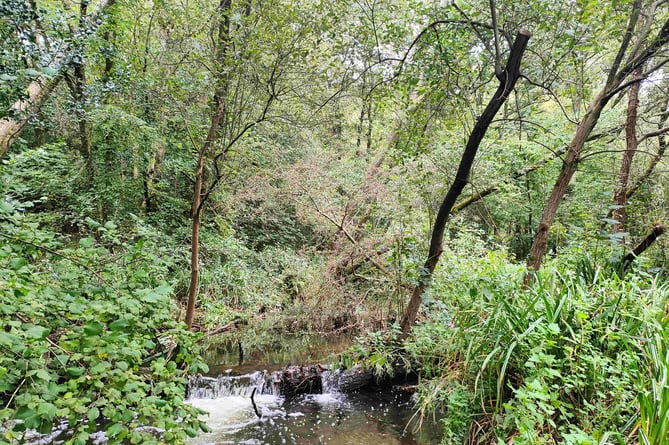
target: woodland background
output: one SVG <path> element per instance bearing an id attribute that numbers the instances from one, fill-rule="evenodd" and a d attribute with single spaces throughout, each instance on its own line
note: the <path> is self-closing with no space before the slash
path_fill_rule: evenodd
<path id="1" fill-rule="evenodd" d="M 423 374 L 418 412 L 445 409 L 445 443 L 666 443 L 669 429 L 669 340 L 666 298 L 667 244 L 662 235 L 667 217 L 666 133 L 669 129 L 669 7 L 665 1 L 399 1 L 177 0 L 133 1 L 2 0 L 0 7 L 0 311 L 0 441 L 19 441 L 27 428 L 47 434 L 63 419 L 70 421 L 72 443 L 84 443 L 101 427 L 112 441 L 150 442 L 156 438 L 136 427 L 149 424 L 165 430 L 161 440 L 178 443 L 202 428 L 193 408 L 182 402 L 187 373 L 202 371 L 195 331 L 243 324 L 245 346 L 261 348 L 293 332 L 366 334 L 351 355 L 382 373 L 404 359 Z M 511 76 L 506 64 L 521 29 L 528 36 L 515 86 L 491 120 L 466 176 L 457 175 L 462 153 L 498 86 Z M 445 194 L 455 182 L 464 187 L 449 213 L 439 214 Z M 414 318 L 406 319 L 410 294 L 420 287 Z M 444 244 L 429 244 L 441 216 Z"/>

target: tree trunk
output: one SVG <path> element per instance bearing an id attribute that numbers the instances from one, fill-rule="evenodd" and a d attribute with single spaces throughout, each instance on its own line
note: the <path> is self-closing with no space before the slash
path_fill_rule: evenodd
<path id="1" fill-rule="evenodd" d="M 551 194 L 546 203 L 531 249 L 527 265 L 530 270 L 538 271 L 546 251 L 550 228 L 556 216 L 560 204 L 567 190 L 569 184 L 576 170 L 584 144 L 598 120 L 604 107 L 608 101 L 605 90 L 595 98 L 589 107 L 584 118 L 579 125 L 573 139 L 568 148 L 564 162 Z"/>
<path id="2" fill-rule="evenodd" d="M 227 94 L 227 82 L 223 68 L 230 48 L 230 22 L 229 15 L 231 0 L 221 0 L 219 6 L 219 17 L 218 40 L 216 51 L 217 76 L 214 99 L 215 108 L 208 134 L 201 148 L 198 152 L 198 163 L 196 169 L 192 211 L 191 267 L 191 279 L 189 287 L 185 324 L 191 329 L 197 300 L 197 291 L 199 284 L 199 233 L 201 225 L 202 210 L 205 202 L 215 184 L 206 188 L 203 177 L 205 157 L 209 154 L 211 146 L 217 138 L 218 128 L 225 114 Z"/>
<path id="3" fill-rule="evenodd" d="M 618 221 L 618 224 L 614 224 L 613 229 L 616 232 L 625 232 L 627 224 L 627 214 L 626 210 L 627 200 L 627 193 L 632 162 L 637 149 L 638 141 L 636 131 L 637 118 L 639 101 L 639 92 L 641 83 L 642 69 L 638 68 L 633 75 L 634 79 L 640 80 L 631 86 L 628 95 L 628 101 L 626 123 L 625 127 L 626 139 L 626 148 L 623 154 L 620 167 L 617 186 L 614 192 L 614 203 L 615 207 L 612 215 L 614 220 Z"/>
<path id="4" fill-rule="evenodd" d="M 203 169 L 205 152 L 202 148 L 198 155 L 198 161 L 196 171 L 196 178 L 194 187 L 192 207 L 192 227 L 191 250 L 191 276 L 188 294 L 187 306 L 185 320 L 188 329 L 192 328 L 197 297 L 197 291 L 199 284 L 199 236 L 201 221 L 200 201 L 203 187 Z"/>
<path id="5" fill-rule="evenodd" d="M 0 119 L 0 159 L 6 154 L 12 144 L 25 128 L 29 121 L 31 115 L 39 111 L 51 93 L 62 79 L 64 74 L 75 60 L 73 56 L 77 51 L 81 51 L 81 47 L 76 47 L 70 49 L 67 59 L 58 67 L 59 71 L 53 78 L 40 78 L 30 83 L 28 87 L 28 98 L 23 100 L 16 101 L 12 107 L 12 110 L 17 114 L 13 117 L 7 117 Z M 97 28 L 101 22 L 101 16 L 114 4 L 116 0 L 107 0 L 101 4 L 96 12 L 89 21 L 93 27 Z M 93 31 L 88 35 L 94 35 Z"/>
<path id="6" fill-rule="evenodd" d="M 197 291 L 199 284 L 199 234 L 201 225 L 202 207 L 203 202 L 202 197 L 205 193 L 206 189 L 203 178 L 205 158 L 212 144 L 215 140 L 218 127 L 224 112 L 224 106 L 222 101 L 219 102 L 217 110 L 212 119 L 208 134 L 202 147 L 198 153 L 198 161 L 195 174 L 195 179 L 192 208 L 192 227 L 191 250 L 191 278 L 189 287 L 185 322 L 188 328 L 192 328 L 197 297 Z"/>
<path id="7" fill-rule="evenodd" d="M 63 78 L 62 73 L 52 78 L 41 78 L 31 83 L 28 88 L 28 98 L 14 103 L 11 110 L 15 113 L 15 117 L 7 117 L 0 119 L 0 159 L 6 154 L 12 144 L 25 128 L 32 114 L 38 112 L 45 101 L 53 90 Z"/>
<path id="8" fill-rule="evenodd" d="M 506 67 L 498 76 L 500 83 L 497 90 L 474 126 L 462 156 L 455 179 L 441 205 L 434 223 L 428 256 L 422 270 L 419 284 L 415 287 L 408 305 L 405 310 L 401 323 L 402 332 L 406 336 L 411 330 L 415 322 L 422 299 L 422 295 L 429 284 L 443 249 L 443 237 L 446 223 L 452 208 L 468 181 L 470 171 L 480 144 L 491 122 L 512 91 L 520 75 L 520 63 L 530 36 L 529 31 L 521 30 L 517 35 L 513 44 Z"/>
<path id="9" fill-rule="evenodd" d="M 627 271 L 635 259 L 651 246 L 657 239 L 660 236 L 666 231 L 666 226 L 659 224 L 654 226 L 650 234 L 646 236 L 642 242 L 637 245 L 634 249 L 623 258 L 621 265 L 621 269 L 623 273 Z"/>
<path id="10" fill-rule="evenodd" d="M 596 124 L 603 109 L 611 98 L 626 87 L 638 82 L 634 80 L 627 83 L 623 83 L 629 76 L 653 57 L 669 42 L 669 20 L 666 21 L 657 36 L 646 46 L 642 49 L 641 44 L 645 38 L 646 32 L 642 32 L 643 36 L 634 47 L 631 54 L 626 56 L 640 13 L 641 1 L 634 2 L 629 25 L 609 73 L 604 87 L 590 104 L 584 117 L 577 127 L 576 133 L 570 144 L 560 173 L 549 198 L 546 203 L 530 252 L 527 263 L 528 271 L 524 283 L 528 285 L 533 276 L 531 272 L 539 270 L 546 251 L 550 228 L 555 219 L 559 205 L 576 170 L 584 146 Z M 623 58 L 627 58 L 627 63 L 621 67 Z M 664 63 L 655 64 L 655 69 L 661 67 Z M 651 73 L 644 73 L 645 77 Z"/>

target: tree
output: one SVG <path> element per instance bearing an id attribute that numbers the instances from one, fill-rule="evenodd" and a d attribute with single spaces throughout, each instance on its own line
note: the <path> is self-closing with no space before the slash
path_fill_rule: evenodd
<path id="1" fill-rule="evenodd" d="M 410 300 L 402 317 L 401 326 L 402 331 L 405 335 L 409 333 L 415 322 L 423 295 L 430 281 L 443 250 L 442 246 L 445 226 L 451 211 L 457 199 L 468 182 L 471 168 L 475 160 L 477 151 L 482 140 L 493 119 L 513 90 L 520 75 L 520 64 L 530 36 L 526 30 L 519 31 L 511 48 L 506 66 L 501 70 L 495 73 L 499 81 L 499 86 L 483 112 L 477 120 L 463 153 L 455 178 L 442 202 L 435 220 L 433 227 L 428 256 L 423 267 L 420 281 L 414 289 Z"/>
<path id="2" fill-rule="evenodd" d="M 622 158 L 618 176 L 618 184 L 614 192 L 614 197 L 613 202 L 616 207 L 613 211 L 613 217 L 617 222 L 613 227 L 615 232 L 624 232 L 627 225 L 627 214 L 625 209 L 627 204 L 627 196 L 631 166 L 638 147 L 637 130 L 637 116 L 639 104 L 639 93 L 641 85 L 641 77 L 643 70 L 641 66 L 632 73 L 632 78 L 637 80 L 630 88 L 628 92 L 627 118 L 625 125 L 625 135 L 626 147 Z"/>
<path id="3" fill-rule="evenodd" d="M 554 223 L 558 208 L 567 190 L 568 185 L 577 169 L 584 147 L 597 123 L 603 110 L 612 98 L 632 85 L 647 77 L 665 64 L 667 60 L 661 58 L 654 64 L 649 63 L 665 46 L 669 41 L 669 20 L 665 22 L 654 38 L 647 42 L 647 38 L 651 33 L 653 21 L 649 20 L 641 27 L 637 27 L 642 10 L 642 1 L 636 0 L 632 6 L 628 25 L 614 60 L 608 71 L 605 85 L 590 102 L 585 114 L 578 124 L 576 131 L 568 147 L 560 172 L 550 195 L 545 205 L 534 239 L 526 265 L 530 271 L 537 271 L 547 250 L 550 227 Z M 639 78 L 630 79 L 634 72 L 645 65 L 648 67 Z M 655 3 L 645 13 L 650 17 L 654 16 Z M 632 43 L 636 34 L 636 44 Z M 528 274 L 526 280 L 532 276 Z"/>
<path id="4" fill-rule="evenodd" d="M 190 328 L 193 322 L 199 281 L 199 234 L 205 205 L 227 174 L 224 164 L 233 149 L 260 124 L 275 121 L 299 122 L 302 109 L 291 104 L 291 99 L 306 96 L 311 93 L 305 91 L 308 80 L 318 67 L 314 68 L 318 50 L 319 22 L 328 14 L 282 3 L 254 4 L 247 2 L 235 4 L 230 0 L 221 0 L 219 7 L 219 19 L 215 57 L 213 113 L 207 136 L 197 151 L 197 162 L 193 192 L 191 244 L 191 272 L 185 321 Z M 279 103 L 285 101 L 287 105 L 279 111 Z"/>
<path id="5" fill-rule="evenodd" d="M 104 0 L 91 15 L 85 20 L 87 1 L 83 0 L 81 4 L 82 10 L 79 33 L 71 38 L 73 43 L 65 46 L 64 50 L 59 50 L 49 58 L 53 61 L 49 66 L 40 67 L 43 74 L 33 70 L 38 75 L 36 79 L 32 80 L 27 88 L 27 97 L 16 100 L 11 107 L 11 114 L 0 119 L 0 159 L 6 154 L 12 144 L 25 128 L 34 114 L 38 112 L 62 79 L 69 68 L 81 62 L 83 48 L 89 38 L 97 29 L 101 23 L 107 10 L 114 5 L 116 0 Z M 48 48 L 52 47 L 48 43 L 52 37 L 42 34 L 40 38 Z M 37 10 L 32 12 L 37 15 Z M 80 69 L 84 66 L 80 64 Z"/>
<path id="6" fill-rule="evenodd" d="M 218 128 L 226 110 L 228 91 L 228 78 L 225 72 L 225 65 L 228 58 L 231 44 L 230 30 L 231 0 L 221 0 L 218 12 L 219 16 L 218 35 L 215 63 L 216 63 L 214 104 L 215 108 L 208 133 L 202 147 L 198 150 L 197 167 L 196 165 L 191 216 L 192 220 L 191 243 L 191 278 L 188 292 L 185 322 L 188 328 L 192 328 L 199 281 L 199 236 L 201 224 L 203 205 L 208 196 L 209 191 L 204 183 L 204 171 L 205 157 L 209 155 L 213 144 L 217 139 Z M 205 195 L 203 200 L 203 190 Z"/>
<path id="7" fill-rule="evenodd" d="M 11 107 L 11 115 L 0 119 L 0 159 L 4 156 L 12 145 L 16 138 L 18 138 L 29 122 L 31 115 L 38 112 L 49 96 L 63 78 L 63 74 L 60 73 L 54 77 L 42 77 L 30 83 L 27 89 L 28 93 L 28 98 L 17 100 Z"/>

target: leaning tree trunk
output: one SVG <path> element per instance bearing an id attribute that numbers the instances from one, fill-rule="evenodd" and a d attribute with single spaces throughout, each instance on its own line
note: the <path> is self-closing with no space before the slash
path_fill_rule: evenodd
<path id="1" fill-rule="evenodd" d="M 7 117 L 0 119 L 0 159 L 6 154 L 12 144 L 24 129 L 29 120 L 29 116 L 39 111 L 45 101 L 53 90 L 63 78 L 62 73 L 50 79 L 43 78 L 33 81 L 28 88 L 28 98 L 14 103 L 11 110 L 18 116 L 14 117 Z"/>
<path id="2" fill-rule="evenodd" d="M 625 127 L 626 139 L 626 148 L 623 154 L 619 171 L 617 187 L 614 192 L 614 202 L 613 219 L 619 222 L 613 226 L 614 232 L 625 232 L 627 225 L 627 216 L 626 207 L 630 173 L 632 162 L 637 150 L 638 142 L 636 130 L 639 99 L 639 92 L 641 84 L 640 79 L 642 74 L 641 67 L 634 71 L 633 77 L 639 80 L 631 86 L 628 95 L 627 115 Z"/>
<path id="3" fill-rule="evenodd" d="M 585 144 L 598 121 L 602 111 L 610 99 L 625 88 L 641 80 L 637 79 L 624 83 L 629 76 L 664 48 L 669 41 L 669 20 L 666 21 L 658 34 L 649 44 L 642 48 L 640 43 L 634 46 L 632 54 L 626 55 L 640 14 L 640 1 L 634 4 L 629 24 L 617 55 L 609 72 L 606 84 L 590 104 L 583 119 L 579 124 L 574 137 L 569 145 L 562 167 L 552 191 L 546 203 L 530 252 L 527 263 L 528 273 L 525 277 L 525 285 L 529 284 L 533 276 L 532 272 L 539 270 L 544 256 L 546 252 L 550 228 L 554 221 L 560 204 L 565 196 L 568 186 L 576 170 Z M 655 65 L 653 69 L 659 69 L 666 61 Z M 644 42 L 645 36 L 637 41 Z M 628 61 L 622 65 L 624 57 Z M 651 73 L 644 73 L 645 77 Z"/>
<path id="4" fill-rule="evenodd" d="M 530 36 L 529 32 L 525 30 L 520 30 L 514 41 L 505 69 L 500 73 L 496 73 L 500 83 L 498 88 L 474 126 L 464 151 L 454 180 L 440 207 L 439 211 L 435 220 L 427 259 L 424 265 L 419 283 L 414 289 L 409 303 L 405 310 L 401 323 L 402 333 L 407 336 L 415 322 L 423 295 L 429 284 L 443 249 L 443 238 L 446 222 L 457 199 L 468 182 L 470 171 L 480 144 L 488 128 L 495 116 L 511 93 L 520 75 L 520 64 Z"/>
<path id="5" fill-rule="evenodd" d="M 576 170 L 583 146 L 598 120 L 604 107 L 608 101 L 607 97 L 603 91 L 596 98 L 588 109 L 584 118 L 579 125 L 576 133 L 567 151 L 560 174 L 546 203 L 530 252 L 527 269 L 538 270 L 546 251 L 550 228 L 556 216 L 559 205 L 566 193 L 568 185 Z"/>
<path id="6" fill-rule="evenodd" d="M 649 248 L 657 239 L 660 236 L 666 231 L 666 227 L 661 224 L 656 224 L 653 228 L 650 234 L 645 237 L 634 249 L 625 256 L 621 262 L 620 267 L 622 273 L 626 272 L 632 264 L 635 259 Z"/>

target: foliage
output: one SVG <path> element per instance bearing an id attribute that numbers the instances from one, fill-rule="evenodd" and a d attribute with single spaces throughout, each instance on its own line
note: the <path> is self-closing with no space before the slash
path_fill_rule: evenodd
<path id="1" fill-rule="evenodd" d="M 640 347 L 643 356 L 640 390 L 638 395 L 639 407 L 639 418 L 638 422 L 640 442 L 645 445 L 665 443 L 669 433 L 669 328 L 668 324 L 669 318 L 666 314 L 654 317 L 652 313 L 647 317 L 648 321 L 645 330 L 645 341 Z"/>
<path id="2" fill-rule="evenodd" d="M 133 241 L 121 241 L 115 224 L 109 221 L 103 225 L 90 221 L 100 241 L 89 236 L 80 238 L 76 247 L 51 231 L 41 229 L 27 216 L 21 215 L 15 208 L 26 203 L 5 199 L 0 206 L 0 297 L 1 307 L 0 358 L 1 442 L 21 441 L 35 431 L 44 434 L 61 431 L 67 443 L 86 444 L 94 433 L 103 429 L 111 442 L 154 443 L 158 440 L 146 426 L 158 428 L 163 442 L 178 443 L 202 429 L 197 410 L 184 403 L 185 387 L 188 374 L 206 369 L 193 352 L 195 336 L 187 332 L 175 321 L 168 275 L 169 258 L 160 255 L 150 235 L 136 232 Z"/>
<path id="3" fill-rule="evenodd" d="M 398 340 L 400 336 L 401 330 L 399 324 L 393 324 L 387 332 L 377 331 L 368 333 L 364 336 L 357 337 L 355 345 L 346 353 L 341 355 L 340 360 L 345 368 L 351 367 L 355 365 L 360 365 L 369 369 L 379 378 L 393 377 L 395 370 L 401 365 L 406 367 L 410 364 L 405 361 L 402 348 Z"/>
<path id="4" fill-rule="evenodd" d="M 649 432 L 656 438 L 663 422 L 659 414 L 663 409 L 662 383 L 666 329 L 653 320 L 666 318 L 665 301 L 669 288 L 639 275 L 623 281 L 615 275 L 598 272 L 592 281 L 551 269 L 544 273 L 539 284 L 530 289 L 520 288 L 522 274 L 501 263 L 479 267 L 474 277 L 459 280 L 459 288 L 433 297 L 444 300 L 453 320 L 450 325 L 445 324 L 439 313 L 432 315 L 436 321 L 418 326 L 408 347 L 418 364 L 431 379 L 424 383 L 420 401 L 422 410 L 445 409 L 446 442 L 464 440 L 511 440 L 515 443 L 597 443 L 608 440 L 626 442 L 634 432 L 632 426 L 636 421 L 638 400 L 648 404 L 642 411 Z"/>
<path id="5" fill-rule="evenodd" d="M 220 1 L 118 2 L 93 24 L 78 15 L 83 2 L 4 0 L 0 5 L 0 118 L 7 117 L 32 80 L 55 78 L 63 61 L 82 61 L 83 76 L 70 67 L 38 113 L 26 117 L 25 130 L 0 163 L 0 390 L 3 440 L 21 441 L 24 429 L 70 429 L 70 442 L 85 442 L 97 430 L 107 430 L 113 441 L 153 441 L 143 425 L 164 428 L 163 441 L 178 442 L 201 427 L 182 398 L 186 375 L 201 369 L 193 350 L 195 337 L 176 324 L 188 285 L 191 204 L 196 158 L 210 122 L 212 97 L 225 78 L 225 113 L 217 138 L 205 158 L 204 182 L 216 185 L 202 218 L 198 327 L 217 328 L 239 318 L 248 324 L 244 347 L 259 348 L 281 342 L 285 333 L 353 331 L 361 334 L 352 351 L 342 356 L 349 366 L 359 361 L 384 374 L 408 356 L 421 374 L 418 411 L 445 410 L 446 442 L 483 440 L 523 443 L 663 442 L 666 436 L 667 388 L 666 237 L 635 261 L 634 270 L 621 279 L 614 264 L 654 225 L 667 219 L 665 137 L 641 136 L 667 126 L 667 73 L 661 51 L 651 65 L 659 68 L 643 82 L 637 132 L 642 144 L 630 172 L 641 184 L 626 206 L 629 228 L 615 233 L 609 211 L 624 142 L 625 96 L 622 88 L 604 109 L 550 229 L 546 267 L 535 287 L 522 288 L 523 263 L 575 127 L 607 74 L 601 68 L 613 62 L 633 4 L 658 5 L 653 14 L 643 14 L 638 27 L 655 33 L 667 15 L 666 2 L 599 1 L 459 2 L 401 1 L 229 2 L 229 45 L 218 55 Z M 441 265 L 424 299 L 422 320 L 405 346 L 395 327 L 411 288 L 420 282 L 433 218 L 454 174 L 466 137 L 496 85 L 494 70 L 521 27 L 532 32 L 521 81 L 485 137 L 464 193 L 490 192 L 484 199 L 457 212 L 448 225 Z M 91 158 L 76 147 L 89 125 Z M 90 2 L 89 15 L 102 2 Z"/>

